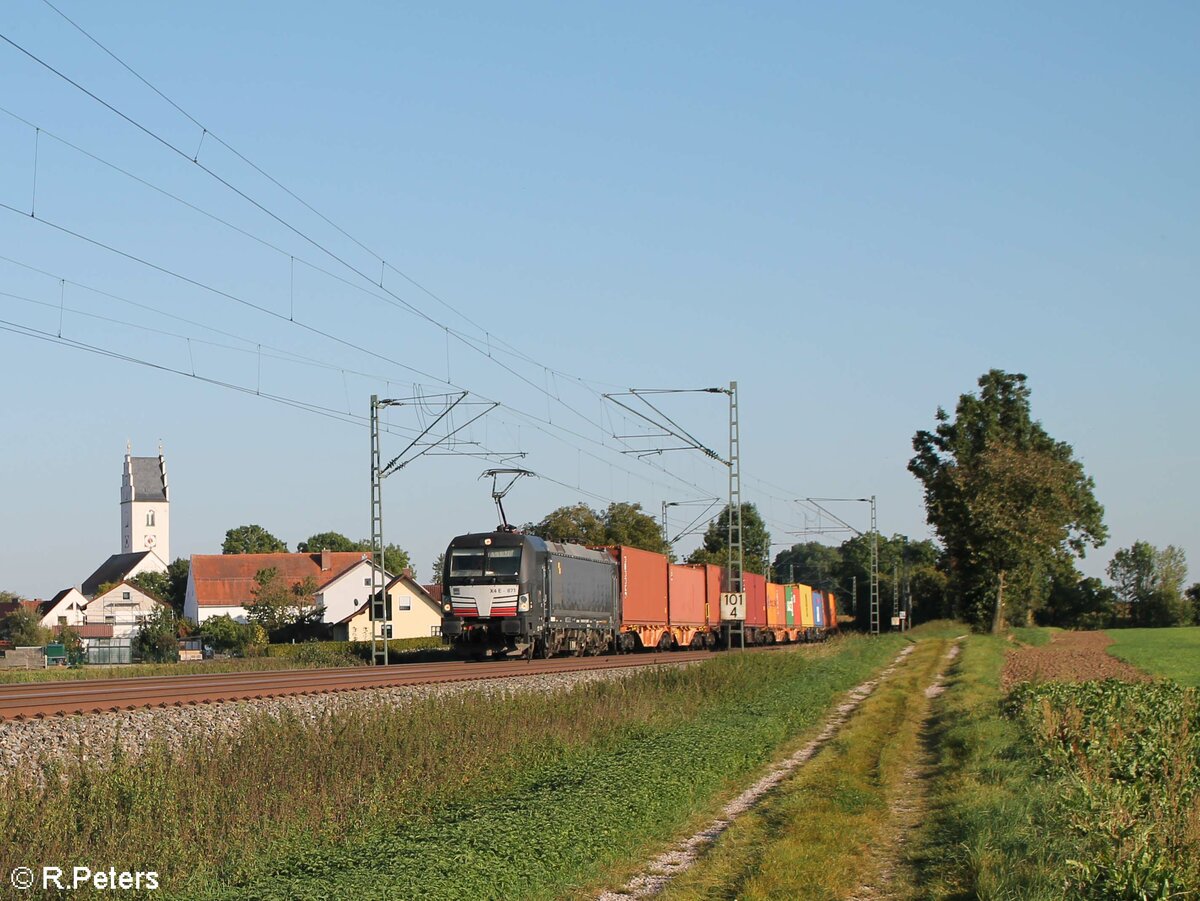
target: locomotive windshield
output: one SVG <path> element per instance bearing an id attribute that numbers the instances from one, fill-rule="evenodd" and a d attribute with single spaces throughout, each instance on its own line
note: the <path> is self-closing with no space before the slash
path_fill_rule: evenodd
<path id="1" fill-rule="evenodd" d="M 461 548 L 452 550 L 450 560 L 450 578 L 491 577 L 507 577 L 514 578 L 519 575 L 521 551 L 520 547 L 490 547 L 486 548 Z"/>

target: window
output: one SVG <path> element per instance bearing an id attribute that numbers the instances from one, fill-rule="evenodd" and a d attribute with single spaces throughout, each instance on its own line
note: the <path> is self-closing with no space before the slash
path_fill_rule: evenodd
<path id="1" fill-rule="evenodd" d="M 492 576 L 511 577 L 518 576 L 520 569 L 521 547 L 493 547 L 491 548 L 469 548 L 455 549 L 451 552 L 450 563 L 450 577 Z"/>
<path id="2" fill-rule="evenodd" d="M 148 510 L 146 516 L 146 527 L 155 527 L 155 512 L 152 510 Z"/>
<path id="3" fill-rule="evenodd" d="M 116 624 L 116 619 L 115 615 L 105 615 L 104 622 L 108 624 Z"/>
<path id="4" fill-rule="evenodd" d="M 59 616 L 57 619 L 58 625 L 63 626 L 67 625 L 67 616 Z"/>
<path id="5" fill-rule="evenodd" d="M 364 586 L 370 586 L 373 580 L 369 577 L 365 577 L 367 578 L 364 578 Z"/>
<path id="6" fill-rule="evenodd" d="M 122 599 L 127 601 L 131 599 L 131 595 L 129 591 L 123 591 L 122 594 Z"/>
<path id="7" fill-rule="evenodd" d="M 396 599 L 396 609 L 403 611 L 411 610 L 411 599 L 409 595 L 401 593 Z"/>

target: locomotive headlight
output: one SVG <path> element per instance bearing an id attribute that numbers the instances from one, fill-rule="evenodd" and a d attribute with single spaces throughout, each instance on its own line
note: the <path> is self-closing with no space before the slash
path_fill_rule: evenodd
<path id="1" fill-rule="evenodd" d="M 445 602 L 443 605 L 443 610 L 448 613 L 452 611 L 452 604 L 449 602 Z"/>
<path id="2" fill-rule="evenodd" d="M 521 594 L 518 598 L 518 603 L 517 607 L 519 612 L 528 612 L 530 608 L 530 599 L 528 594 Z"/>

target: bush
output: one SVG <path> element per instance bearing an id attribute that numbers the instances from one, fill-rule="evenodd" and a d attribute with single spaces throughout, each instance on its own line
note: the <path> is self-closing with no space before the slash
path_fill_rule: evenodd
<path id="1" fill-rule="evenodd" d="M 168 607 L 160 607 L 148 616 L 134 638 L 132 648 L 134 656 L 148 662 L 168 663 L 179 662 L 178 634 L 178 627 L 174 611 Z"/>
<path id="2" fill-rule="evenodd" d="M 294 657 L 311 653 L 304 648 L 319 647 L 331 653 L 354 657 L 364 662 L 371 662 L 372 652 L 372 642 L 326 641 L 318 642 L 300 642 L 293 644 L 271 644 L 266 647 L 266 657 Z M 412 656 L 414 652 L 435 650 L 445 648 L 441 637 L 421 637 L 405 639 L 393 639 L 388 642 L 389 656 Z"/>

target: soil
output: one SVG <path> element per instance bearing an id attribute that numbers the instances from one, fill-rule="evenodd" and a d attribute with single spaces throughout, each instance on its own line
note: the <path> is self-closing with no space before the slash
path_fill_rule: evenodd
<path id="1" fill-rule="evenodd" d="M 1108 654 L 1105 649 L 1114 642 L 1104 632 L 1062 632 L 1054 635 L 1049 644 L 1038 647 L 1021 647 L 1008 653 L 1002 675 L 1002 687 L 1007 690 L 1018 682 L 1029 681 L 1083 681 L 1112 678 L 1128 681 L 1149 681 L 1150 677 L 1127 663 Z"/>

